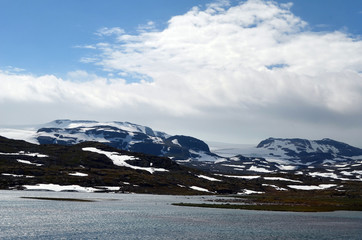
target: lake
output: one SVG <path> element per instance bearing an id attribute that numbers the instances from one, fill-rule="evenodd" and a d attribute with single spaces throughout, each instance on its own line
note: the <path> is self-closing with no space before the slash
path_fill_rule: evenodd
<path id="1" fill-rule="evenodd" d="M 182 207 L 170 205 L 177 202 L 203 202 L 208 199 L 219 198 L 214 196 L 174 196 L 131 194 L 85 193 L 20 191 L 0 191 L 0 239 L 226 239 L 256 239 L 260 240 L 279 239 L 361 239 L 362 233 L 362 212 L 354 212 L 342 211 L 323 213 L 303 213 L 218 209 Z M 20 197 L 44 197 L 77 198 L 96 200 L 95 202 L 78 202 L 25 199 Z"/>

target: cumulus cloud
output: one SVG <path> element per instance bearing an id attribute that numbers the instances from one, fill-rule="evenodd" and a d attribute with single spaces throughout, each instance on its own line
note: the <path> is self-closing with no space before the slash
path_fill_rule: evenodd
<path id="1" fill-rule="evenodd" d="M 82 59 L 83 62 L 103 67 L 113 78 L 103 78 L 80 71 L 70 72 L 67 79 L 61 79 L 55 76 L 37 76 L 14 74 L 0 72 L 0 103 L 10 100 L 56 103 L 71 103 L 83 105 L 87 109 L 108 109 L 114 112 L 108 116 L 122 116 L 123 120 L 130 120 L 127 116 L 138 116 L 135 112 L 142 112 L 144 117 L 155 119 L 177 119 L 180 128 L 186 128 L 192 125 L 207 132 L 220 121 L 229 123 L 219 126 L 224 135 L 241 134 L 252 130 L 280 136 L 289 134 L 294 130 L 295 135 L 309 132 L 314 134 L 320 130 L 321 135 L 336 128 L 339 135 L 346 126 L 354 126 L 354 132 L 362 133 L 362 124 L 354 120 L 362 118 L 362 40 L 343 32 L 312 32 L 305 21 L 292 13 L 292 4 L 278 4 L 273 1 L 249 0 L 232 6 L 228 1 L 221 1 L 207 5 L 205 8 L 195 7 L 182 15 L 171 17 L 165 29 L 157 30 L 153 21 L 141 26 L 137 34 L 131 35 L 118 27 L 98 29 L 96 35 L 114 38 L 108 42 L 104 41 L 90 45 L 98 52 L 93 56 Z M 141 80 L 130 83 L 126 77 L 133 77 Z M 284 126 L 291 124 L 291 129 Z M 295 130 L 296 125 L 302 130 Z M 322 126 L 315 123 L 324 122 Z M 202 128 L 209 125 L 209 129 Z"/>
<path id="2" fill-rule="evenodd" d="M 361 111 L 360 106 L 353 103 L 361 101 L 360 82 L 360 73 L 362 69 L 362 42 L 342 32 L 321 33 L 308 31 L 308 24 L 290 12 L 290 4 L 279 5 L 273 2 L 253 0 L 242 3 L 236 6 L 225 7 L 225 3 L 211 4 L 205 9 L 195 7 L 185 14 L 171 18 L 166 29 L 159 31 L 145 31 L 137 35 L 122 34 L 117 37 L 119 43 L 100 46 L 99 64 L 107 70 L 141 74 L 149 76 L 154 80 L 154 84 L 161 86 L 169 91 L 175 91 L 174 86 L 187 89 L 193 96 L 193 105 L 197 108 L 201 105 L 217 104 L 226 106 L 235 105 L 267 105 L 282 101 L 287 97 L 297 98 L 301 101 L 337 112 Z"/>

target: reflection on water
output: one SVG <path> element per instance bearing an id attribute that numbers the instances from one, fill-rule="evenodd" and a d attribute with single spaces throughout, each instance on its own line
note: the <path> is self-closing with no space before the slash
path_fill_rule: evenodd
<path id="1" fill-rule="evenodd" d="M 72 193 L 9 191 L 0 191 L 0 239 L 246 239 L 361 239 L 362 233 L 362 212 L 298 213 L 218 209 L 178 207 L 170 204 L 176 202 L 204 202 L 205 197 L 164 196 L 156 195 L 128 194 Z M 34 197 L 51 197 L 92 199 L 98 201 L 92 202 L 73 202 L 27 199 L 19 198 L 23 196 Z M 218 197 L 208 197 L 212 199 Z"/>

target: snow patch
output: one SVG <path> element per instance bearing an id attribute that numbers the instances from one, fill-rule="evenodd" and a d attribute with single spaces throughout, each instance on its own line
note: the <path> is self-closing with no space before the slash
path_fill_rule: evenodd
<path id="1" fill-rule="evenodd" d="M 2 173 L 1 175 L 5 176 L 18 177 L 33 178 L 34 178 L 34 176 L 24 175 L 19 175 L 7 173 Z"/>
<path id="2" fill-rule="evenodd" d="M 96 186 L 96 188 L 105 189 L 109 191 L 119 191 L 120 189 L 120 187 L 112 186 Z"/>
<path id="3" fill-rule="evenodd" d="M 288 191 L 288 189 L 280 187 L 276 185 L 268 184 L 262 184 L 262 186 L 265 186 L 272 187 L 279 191 Z"/>
<path id="4" fill-rule="evenodd" d="M 191 186 L 190 188 L 194 190 L 203 192 L 207 192 L 212 193 L 210 191 L 204 188 L 195 186 Z"/>
<path id="5" fill-rule="evenodd" d="M 238 168 L 245 168 L 245 166 L 244 165 L 240 165 L 228 164 L 222 164 L 220 165 L 229 167 Z"/>
<path id="6" fill-rule="evenodd" d="M 178 139 L 174 139 L 171 141 L 174 145 L 178 145 L 178 146 L 182 147 L 180 143 L 179 144 Z"/>
<path id="7" fill-rule="evenodd" d="M 100 189 L 98 189 L 91 187 L 82 187 L 78 185 L 67 185 L 49 184 L 38 184 L 34 185 L 23 185 L 23 187 L 27 190 L 42 190 L 59 192 L 63 191 L 67 191 L 86 192 L 95 192 Z"/>
<path id="8" fill-rule="evenodd" d="M 343 168 L 348 166 L 348 164 L 336 164 L 335 167 L 339 168 Z"/>
<path id="9" fill-rule="evenodd" d="M 25 160 L 17 159 L 17 162 L 25 164 L 33 165 L 38 166 L 43 166 L 43 164 L 39 164 L 31 162 L 27 160 Z"/>
<path id="10" fill-rule="evenodd" d="M 284 165 L 276 165 L 276 167 L 277 167 L 281 170 L 287 170 L 285 171 L 294 170 L 298 167 L 297 166 L 285 165 Z"/>
<path id="11" fill-rule="evenodd" d="M 28 152 L 30 153 L 27 152 L 21 151 L 17 153 L 1 153 L 0 151 L 0 155 L 16 156 L 24 156 L 37 157 L 46 158 L 44 157 L 48 157 L 50 156 L 38 153 L 32 153 Z"/>
<path id="12" fill-rule="evenodd" d="M 337 175 L 334 173 L 329 172 L 327 173 L 315 172 L 311 172 L 307 174 L 313 177 L 317 177 L 316 176 L 328 178 L 339 179 L 338 175 Z"/>
<path id="13" fill-rule="evenodd" d="M 269 173 L 273 171 L 269 170 L 268 170 L 264 168 L 253 166 L 252 166 L 247 170 L 252 171 L 258 172 Z"/>
<path id="14" fill-rule="evenodd" d="M 0 129 L 0 135 L 10 139 L 21 140 L 23 140 L 27 142 L 35 144 L 39 144 L 37 140 L 36 139 L 36 130 L 34 129 L 13 129 L 3 128 L 5 129 Z"/>
<path id="15" fill-rule="evenodd" d="M 261 177 L 259 176 L 247 176 L 231 175 L 216 174 L 214 175 L 220 176 L 232 178 L 248 179 L 256 179 Z"/>
<path id="16" fill-rule="evenodd" d="M 83 151 L 87 151 L 94 152 L 100 154 L 106 155 L 107 157 L 113 161 L 114 165 L 131 168 L 137 170 L 142 170 L 150 172 L 152 174 L 157 171 L 162 172 L 167 172 L 168 170 L 162 168 L 144 167 L 135 166 L 128 163 L 125 161 L 135 160 L 139 159 L 133 156 L 125 155 L 120 155 L 120 153 L 116 152 L 109 152 L 97 149 L 98 148 L 90 147 L 85 147 L 87 148 L 82 148 Z"/>
<path id="17" fill-rule="evenodd" d="M 68 173 L 68 175 L 73 176 L 85 177 L 89 175 L 85 173 L 76 172 L 74 173 Z"/>
<path id="18" fill-rule="evenodd" d="M 352 172 L 342 171 L 340 173 L 346 176 L 353 176 L 353 173 Z"/>
<path id="19" fill-rule="evenodd" d="M 221 180 L 214 178 L 203 175 L 198 175 L 197 177 L 205 179 L 211 181 L 216 181 L 220 182 L 223 180 Z"/>
<path id="20" fill-rule="evenodd" d="M 239 193 L 236 194 L 240 195 L 244 195 L 257 194 L 263 194 L 264 192 L 257 191 L 246 189 L 244 189 L 243 192 Z"/>
<path id="21" fill-rule="evenodd" d="M 331 188 L 331 187 L 335 187 L 337 185 L 335 184 L 321 184 L 319 185 L 288 185 L 289 189 L 290 188 L 301 190 L 321 190 Z"/>
<path id="22" fill-rule="evenodd" d="M 215 163 L 216 164 L 228 161 L 225 159 L 218 159 L 220 160 L 216 160 Z"/>
<path id="23" fill-rule="evenodd" d="M 280 177 L 264 177 L 265 180 L 278 181 L 286 181 L 298 183 L 302 183 L 302 181 L 289 179 Z"/>

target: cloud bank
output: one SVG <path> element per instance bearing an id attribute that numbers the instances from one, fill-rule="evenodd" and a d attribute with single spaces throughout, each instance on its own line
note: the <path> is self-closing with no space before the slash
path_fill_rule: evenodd
<path id="1" fill-rule="evenodd" d="M 77 117 L 110 120 L 133 121 L 166 130 L 178 128 L 176 133 L 185 133 L 222 141 L 245 142 L 270 136 L 305 137 L 311 138 L 332 137 L 362 145 L 362 141 L 358 140 L 362 132 L 362 40 L 345 32 L 312 32 L 307 23 L 292 13 L 292 5 L 259 0 L 249 0 L 233 6 L 226 2 L 211 3 L 204 8 L 195 7 L 183 15 L 171 17 L 165 29 L 157 29 L 152 21 L 143 25 L 136 34 L 130 35 L 119 27 L 98 29 L 95 34 L 102 38 L 100 42 L 85 46 L 95 55 L 81 60 L 102 68 L 112 77 L 104 78 L 81 71 L 69 72 L 67 80 L 51 75 L 37 76 L 16 72 L 0 71 L 0 106 L 4 106 L 1 114 L 9 115 L 6 121 L 21 115 L 19 106 L 26 103 L 38 116 L 44 116 L 47 110 L 49 119 L 58 118 L 62 113 L 72 118 Z M 130 83 L 129 79 L 138 79 Z"/>

